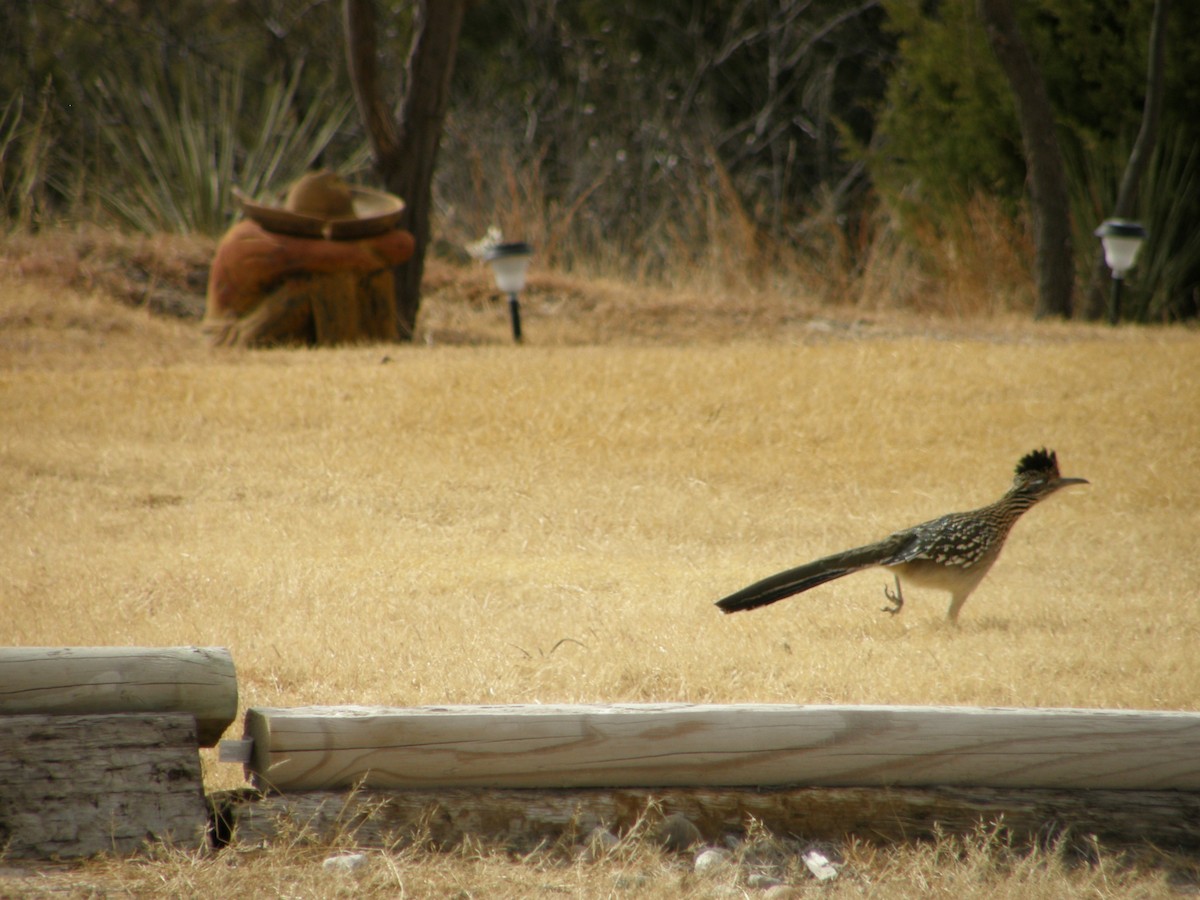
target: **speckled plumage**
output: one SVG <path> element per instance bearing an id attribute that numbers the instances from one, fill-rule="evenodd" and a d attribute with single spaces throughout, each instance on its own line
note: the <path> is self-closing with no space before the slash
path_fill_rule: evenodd
<path id="1" fill-rule="evenodd" d="M 891 613 L 899 612 L 903 604 L 902 582 L 944 590 L 952 595 L 947 617 L 955 623 L 963 604 L 996 560 L 1014 523 L 1030 507 L 1066 485 L 1087 483 L 1086 479 L 1061 477 L 1055 452 L 1042 449 L 1028 453 L 1018 462 L 1012 487 L 997 502 L 969 512 L 952 513 L 892 534 L 878 542 L 822 558 L 766 578 L 718 601 L 716 605 L 727 613 L 757 608 L 808 590 L 826 582 L 869 567 L 882 566 L 892 569 L 896 576 L 896 593 L 885 592 L 892 605 L 884 608 Z"/>

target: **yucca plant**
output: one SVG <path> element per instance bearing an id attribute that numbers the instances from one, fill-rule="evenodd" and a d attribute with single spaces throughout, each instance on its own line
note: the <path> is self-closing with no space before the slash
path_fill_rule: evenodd
<path id="1" fill-rule="evenodd" d="M 246 75 L 240 71 L 207 74 L 194 65 L 185 67 L 174 94 L 161 76 L 142 79 L 132 70 L 96 85 L 96 106 L 109 122 L 102 133 L 109 159 L 98 188 L 107 208 L 124 224 L 145 232 L 220 233 L 228 224 L 234 210 L 230 190 L 235 186 L 254 196 L 270 186 L 287 184 L 313 165 L 336 138 L 354 110 L 351 97 L 338 94 L 330 81 L 319 86 L 301 113 L 295 108 L 301 73 L 298 68 L 287 81 L 268 83 L 253 101 L 248 96 Z M 361 141 L 336 168 L 346 171 L 364 166 L 368 149 Z"/>
<path id="2" fill-rule="evenodd" d="M 1200 150 L 1177 131 L 1169 140 L 1160 143 L 1153 157 L 1143 185 L 1142 220 L 1150 235 L 1137 266 L 1138 284 L 1144 287 L 1131 298 L 1129 313 L 1139 321 L 1164 321 L 1196 314 L 1194 309 L 1186 309 L 1200 277 L 1200 228 L 1196 218 L 1200 210 Z"/>
<path id="3" fill-rule="evenodd" d="M 0 112 L 0 202 L 6 211 L 13 209 L 18 193 L 18 168 L 14 159 L 19 148 L 19 137 L 23 116 L 23 101 L 19 95 L 14 95 Z"/>
<path id="4" fill-rule="evenodd" d="M 1141 185 L 1138 219 L 1150 234 L 1134 269 L 1130 272 L 1123 294 L 1123 318 L 1141 322 L 1166 321 L 1195 315 L 1195 308 L 1188 308 L 1200 274 L 1200 229 L 1195 218 L 1200 210 L 1196 198 L 1200 196 L 1200 151 L 1179 131 L 1164 136 L 1157 145 Z M 1087 285 L 1101 253 L 1099 242 L 1092 232 L 1111 212 L 1127 153 L 1115 148 L 1108 152 L 1094 149 L 1080 153 L 1071 163 L 1072 201 L 1079 284 Z"/>
<path id="5" fill-rule="evenodd" d="M 44 210 L 45 202 L 45 185 L 52 155 L 52 141 L 47 128 L 50 88 L 48 84 L 42 91 L 36 109 L 29 111 L 21 95 L 13 95 L 0 111 L 0 218 L 26 231 L 35 226 Z"/>

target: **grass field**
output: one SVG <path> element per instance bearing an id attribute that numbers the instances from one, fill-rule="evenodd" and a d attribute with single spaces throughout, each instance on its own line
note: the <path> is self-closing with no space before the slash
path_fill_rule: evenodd
<path id="1" fill-rule="evenodd" d="M 0 584 L 8 645 L 222 645 L 233 651 L 243 705 L 642 701 L 955 704 L 1200 709 L 1200 553 L 1200 335 L 1194 330 L 1043 324 L 1004 318 L 938 320 L 791 305 L 778 295 L 707 298 L 542 277 L 526 302 L 526 346 L 507 345 L 503 307 L 488 302 L 478 274 L 444 272 L 424 311 L 424 343 L 329 350 L 209 351 L 197 324 L 160 317 L 40 278 L 0 279 Z M 458 896 L 741 896 L 741 881 L 700 878 L 648 846 L 594 864 L 510 858 L 481 846 L 459 853 L 382 855 L 351 885 L 320 868 L 321 854 L 296 846 L 263 853 L 96 863 L 10 880 L 16 891 L 54 889 L 139 894 Z M 859 574 L 762 610 L 725 618 L 711 602 L 761 576 L 952 510 L 969 509 L 1000 496 L 1020 455 L 1041 445 L 1057 449 L 1064 474 L 1091 479 L 1034 509 L 1017 525 L 1003 556 L 952 627 L 945 623 L 946 596 L 912 590 L 902 616 L 883 615 L 885 572 Z M 1046 851 L 1022 855 L 982 839 L 903 848 L 847 847 L 848 866 L 829 896 L 1145 897 L 1191 889 L 1194 861 L 1102 856 L 1085 866 Z M 209 788 L 240 785 L 241 770 L 205 759 Z"/>

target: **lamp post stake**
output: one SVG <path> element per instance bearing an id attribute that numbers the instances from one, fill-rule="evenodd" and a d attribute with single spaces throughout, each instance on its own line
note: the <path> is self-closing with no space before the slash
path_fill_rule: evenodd
<path id="1" fill-rule="evenodd" d="M 1147 236 L 1145 228 L 1137 222 L 1114 218 L 1106 220 L 1095 230 L 1094 234 L 1101 239 L 1104 250 L 1106 263 L 1112 271 L 1112 286 L 1109 308 L 1109 324 L 1115 326 L 1120 321 L 1122 282 L 1125 274 L 1135 263 L 1141 247 Z"/>
<path id="2" fill-rule="evenodd" d="M 499 289 L 507 294 L 514 342 L 522 343 L 522 335 L 519 300 L 518 296 L 525 284 L 526 271 L 533 249 L 529 244 L 521 242 L 495 244 L 486 252 L 484 259 L 492 266 Z"/>
<path id="3" fill-rule="evenodd" d="M 1112 279 L 1112 287 L 1110 296 L 1109 313 L 1109 325 L 1117 325 L 1120 319 L 1122 278 L 1114 275 Z"/>
<path id="4" fill-rule="evenodd" d="M 517 343 L 522 343 L 522 337 L 519 300 L 516 292 L 509 293 L 508 301 L 512 326 L 513 339 Z"/>

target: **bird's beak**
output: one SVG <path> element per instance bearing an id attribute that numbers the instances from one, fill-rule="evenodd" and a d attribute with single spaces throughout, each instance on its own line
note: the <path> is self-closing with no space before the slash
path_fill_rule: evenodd
<path id="1" fill-rule="evenodd" d="M 1068 477 L 1066 478 L 1060 478 L 1055 482 L 1055 490 L 1068 486 L 1080 484 L 1091 484 L 1087 479 L 1074 477 Z"/>

